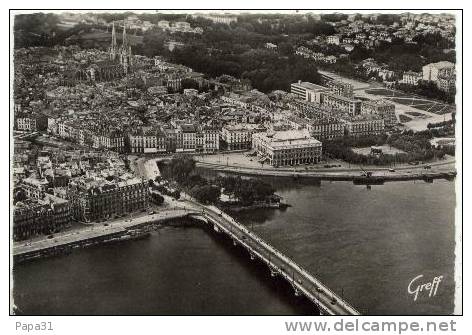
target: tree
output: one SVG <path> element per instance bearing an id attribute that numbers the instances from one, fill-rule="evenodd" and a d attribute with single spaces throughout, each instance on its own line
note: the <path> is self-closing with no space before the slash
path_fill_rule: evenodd
<path id="1" fill-rule="evenodd" d="M 219 187 L 212 185 L 200 185 L 192 188 L 191 193 L 197 200 L 205 204 L 216 204 L 219 199 L 221 194 L 220 189 Z"/>
<path id="2" fill-rule="evenodd" d="M 157 55 L 161 55 L 165 53 L 164 42 L 166 37 L 164 33 L 160 30 L 156 28 L 148 31 L 144 34 L 143 39 L 143 44 L 142 51 L 146 57 L 153 57 Z"/>
<path id="3" fill-rule="evenodd" d="M 164 202 L 164 197 L 159 194 L 155 192 L 152 192 L 151 195 L 151 201 L 156 204 L 159 205 L 163 204 Z"/>
<path id="4" fill-rule="evenodd" d="M 188 78 L 186 78 L 181 81 L 182 89 L 199 89 L 199 85 L 194 79 Z"/>
<path id="5" fill-rule="evenodd" d="M 195 161 L 191 157 L 180 155 L 179 156 L 172 158 L 168 166 L 167 172 L 169 175 L 168 177 L 175 180 L 179 183 L 185 182 L 195 167 Z"/>
<path id="6" fill-rule="evenodd" d="M 280 53 L 280 54 L 288 56 L 293 54 L 294 50 L 294 49 L 291 43 L 287 42 L 282 42 L 278 45 L 278 49 Z"/>
<path id="7" fill-rule="evenodd" d="M 25 191 L 21 188 L 20 188 L 16 190 L 15 189 L 14 196 L 14 204 L 15 204 L 19 201 L 23 201 L 27 199 L 27 196 Z"/>

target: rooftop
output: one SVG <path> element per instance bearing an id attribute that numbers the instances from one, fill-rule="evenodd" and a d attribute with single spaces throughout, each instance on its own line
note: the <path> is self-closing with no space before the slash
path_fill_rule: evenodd
<path id="1" fill-rule="evenodd" d="M 290 85 L 295 85 L 300 86 L 306 89 L 313 90 L 327 90 L 329 89 L 325 87 L 320 85 L 315 84 L 308 82 L 304 82 L 298 81 L 300 82 L 293 83 Z"/>
<path id="2" fill-rule="evenodd" d="M 304 145 L 321 145 L 321 142 L 311 137 L 309 131 L 305 129 L 301 130 L 291 130 L 271 132 L 257 134 L 253 135 L 260 138 L 274 148 L 278 148 L 282 147 Z"/>

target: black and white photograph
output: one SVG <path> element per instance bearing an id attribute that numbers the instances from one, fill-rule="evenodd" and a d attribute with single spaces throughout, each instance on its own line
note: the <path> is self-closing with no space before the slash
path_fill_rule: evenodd
<path id="1" fill-rule="evenodd" d="M 10 259 L 9 312 L 18 330 L 29 331 L 19 318 L 26 316 L 311 316 L 320 321 L 320 316 L 462 316 L 462 77 L 462 10 L 400 9 L 267 10 L 225 9 L 158 10 L 154 9 L 48 9 L 10 10 L 9 247 Z M 297 332 L 300 324 L 285 323 L 283 330 Z M 453 321 L 448 321 L 448 331 L 454 331 Z"/>

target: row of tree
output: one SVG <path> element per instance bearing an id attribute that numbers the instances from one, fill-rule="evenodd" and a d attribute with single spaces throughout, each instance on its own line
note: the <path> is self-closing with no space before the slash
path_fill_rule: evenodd
<path id="1" fill-rule="evenodd" d="M 454 87 L 448 92 L 442 90 L 433 82 L 423 81 L 419 81 L 417 86 L 408 85 L 404 84 L 400 84 L 396 85 L 396 88 L 404 92 L 411 93 L 426 97 L 432 99 L 440 100 L 445 102 L 455 104 L 455 99 L 456 91 Z"/>
<path id="2" fill-rule="evenodd" d="M 433 138 L 435 130 L 426 130 L 421 132 L 406 131 L 402 133 L 394 133 L 388 137 L 384 135 L 380 136 L 370 136 L 354 138 L 348 136 L 323 142 L 323 152 L 329 157 L 343 160 L 352 164 L 367 165 L 391 165 L 397 163 L 405 163 L 417 161 L 427 161 L 436 158 L 443 158 L 445 154 L 454 155 L 454 150 L 450 148 L 446 148 L 436 149 L 431 146 L 430 139 Z M 353 151 L 351 147 L 364 147 L 376 145 L 383 145 L 387 144 L 405 152 L 402 153 L 374 155 L 367 155 L 359 154 Z"/>

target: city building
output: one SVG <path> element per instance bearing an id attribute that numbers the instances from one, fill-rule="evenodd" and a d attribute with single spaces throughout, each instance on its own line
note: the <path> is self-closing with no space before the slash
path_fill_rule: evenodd
<path id="1" fill-rule="evenodd" d="M 163 20 L 159 21 L 158 20 L 157 26 L 162 29 L 167 30 L 165 29 L 170 29 L 170 25 L 169 21 Z"/>
<path id="2" fill-rule="evenodd" d="M 37 199 L 42 199 L 44 196 L 49 186 L 49 182 L 45 179 L 38 179 L 33 177 L 29 177 L 24 179 L 23 179 L 20 185 L 21 188 L 25 191 L 26 195 L 28 198 Z"/>
<path id="3" fill-rule="evenodd" d="M 345 131 L 345 127 L 343 122 L 336 118 L 327 116 L 317 119 L 312 120 L 307 126 L 307 130 L 308 129 L 312 137 L 320 141 L 343 137 Z"/>
<path id="4" fill-rule="evenodd" d="M 282 166 L 317 163 L 321 160 L 322 150 L 322 143 L 312 137 L 306 128 L 301 130 L 293 130 L 270 132 L 265 132 L 257 133 L 252 135 L 252 144 L 253 148 L 263 160 L 268 161 L 269 164 L 276 167 Z"/>
<path id="5" fill-rule="evenodd" d="M 405 84 L 417 86 L 420 79 L 424 78 L 423 77 L 423 75 L 424 74 L 411 71 L 408 71 L 403 73 L 402 81 L 401 82 Z"/>
<path id="6" fill-rule="evenodd" d="M 236 15 L 226 14 L 219 14 L 211 13 L 209 14 L 194 14 L 191 16 L 197 17 L 201 17 L 208 20 L 212 21 L 214 23 L 219 23 L 229 25 L 233 22 L 237 22 L 238 20 L 237 16 Z"/>
<path id="7" fill-rule="evenodd" d="M 146 209 L 148 205 L 148 187 L 147 182 L 138 178 L 134 178 L 123 180 L 114 180 L 110 181 L 106 179 L 96 178 L 81 178 L 71 181 L 67 189 L 63 192 L 63 196 L 69 200 L 73 217 L 78 221 L 89 222 L 108 219 L 136 211 Z"/>
<path id="8" fill-rule="evenodd" d="M 339 45 L 340 43 L 340 37 L 337 35 L 332 35 L 327 37 L 327 43 L 330 44 Z"/>
<path id="9" fill-rule="evenodd" d="M 275 44 L 271 43 L 267 42 L 269 43 L 265 43 L 265 48 L 271 50 L 277 50 L 278 46 Z"/>
<path id="10" fill-rule="evenodd" d="M 353 96 L 353 85 L 347 82 L 346 82 L 339 80 L 327 80 L 325 86 L 326 84 L 326 87 L 330 88 L 333 93 L 341 96 L 348 97 L 348 98 Z"/>
<path id="11" fill-rule="evenodd" d="M 440 74 L 438 77 L 437 84 L 438 88 L 446 92 L 450 92 L 454 90 L 455 90 L 456 78 L 455 72 L 451 74 L 447 73 L 445 74 Z"/>
<path id="12" fill-rule="evenodd" d="M 221 133 L 221 139 L 223 143 L 227 150 L 246 150 L 251 148 L 252 144 L 252 134 L 260 132 L 267 130 L 264 127 L 258 124 L 236 124 L 234 125 L 227 125 L 222 128 Z"/>
<path id="13" fill-rule="evenodd" d="M 150 128 L 148 129 L 144 129 L 140 129 L 128 134 L 128 140 L 129 152 L 134 153 L 167 153 L 166 145 L 166 141 L 165 134 L 159 129 Z"/>
<path id="14" fill-rule="evenodd" d="M 49 234 L 57 232 L 71 224 L 71 215 L 70 206 L 68 201 L 52 195 L 48 194 L 43 199 L 27 199 L 23 201 L 19 201 L 14 205 L 13 214 L 13 238 L 15 241 L 27 239 L 42 234 Z"/>
<path id="15" fill-rule="evenodd" d="M 297 98 L 308 101 L 320 103 L 321 99 L 321 93 L 330 91 L 328 88 L 315 84 L 308 82 L 299 81 L 296 83 L 291 83 L 291 93 L 295 95 Z"/>
<path id="16" fill-rule="evenodd" d="M 36 118 L 23 114 L 18 114 L 16 115 L 15 116 L 15 121 L 16 128 L 17 130 L 26 131 L 36 131 L 37 129 L 37 125 Z"/>
<path id="17" fill-rule="evenodd" d="M 358 136 L 377 135 L 383 133 L 385 129 L 385 125 L 384 121 L 380 116 L 374 115 L 355 115 L 357 116 L 344 117 L 340 119 L 345 124 L 345 131 L 348 135 L 356 137 Z"/>
<path id="18" fill-rule="evenodd" d="M 354 98 L 350 98 L 336 94 L 330 93 L 322 93 L 321 100 L 321 104 L 326 107 L 327 107 L 348 113 L 350 115 L 357 115 L 360 113 L 361 105 L 362 101 Z"/>
<path id="19" fill-rule="evenodd" d="M 363 101 L 361 105 L 361 114 L 376 115 L 381 116 L 384 120 L 386 126 L 393 126 L 398 123 L 395 112 L 395 104 L 389 101 L 382 99 L 374 100 Z"/>
<path id="20" fill-rule="evenodd" d="M 447 61 L 441 61 L 441 62 L 427 64 L 427 65 L 423 66 L 423 80 L 428 81 L 438 82 L 439 77 L 449 77 L 454 73 L 455 69 L 455 64 Z"/>
<path id="21" fill-rule="evenodd" d="M 177 132 L 177 152 L 192 152 L 196 151 L 197 139 L 197 128 L 195 124 L 183 124 L 178 127 Z"/>
<path id="22" fill-rule="evenodd" d="M 201 126 L 199 134 L 199 138 L 201 138 L 202 142 L 197 141 L 197 151 L 205 153 L 214 153 L 219 151 L 220 147 L 220 132 L 218 128 L 209 126 Z"/>

